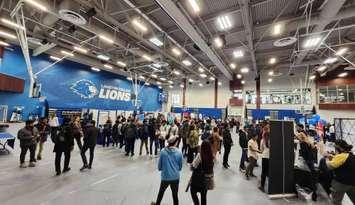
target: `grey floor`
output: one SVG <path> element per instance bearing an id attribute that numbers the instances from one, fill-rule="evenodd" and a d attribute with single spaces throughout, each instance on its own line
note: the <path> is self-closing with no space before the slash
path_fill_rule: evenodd
<path id="1" fill-rule="evenodd" d="M 71 171 L 60 176 L 54 176 L 54 155 L 52 152 L 52 143 L 48 141 L 45 145 L 44 159 L 37 163 L 37 167 L 22 169 L 18 168 L 19 149 L 17 143 L 16 149 L 8 155 L 0 154 L 0 205 L 15 205 L 19 204 L 34 205 L 45 205 L 50 204 L 57 205 L 75 205 L 79 204 L 92 205 L 111 204 L 120 205 L 147 205 L 156 198 L 160 180 L 160 173 L 156 170 L 157 158 L 152 158 L 144 156 L 125 157 L 123 151 L 116 148 L 101 148 L 101 146 L 97 146 L 93 169 L 85 172 L 79 172 L 82 163 L 77 149 L 72 152 Z M 277 200 L 269 200 L 267 195 L 263 194 L 257 189 L 258 179 L 253 179 L 247 182 L 242 174 L 237 170 L 237 165 L 240 151 L 238 146 L 233 146 L 230 158 L 231 169 L 226 170 L 221 167 L 221 157 L 219 156 L 218 163 L 215 168 L 216 189 L 208 193 L 208 204 L 214 205 L 251 204 L 265 205 L 272 204 L 304 204 L 306 203 L 295 198 L 288 201 L 283 199 Z M 191 173 L 184 162 L 180 185 L 179 197 L 181 205 L 192 205 L 190 194 L 184 192 L 187 182 Z M 172 204 L 170 189 L 166 191 L 162 204 L 168 205 Z M 323 198 L 317 204 L 328 204 L 327 200 Z M 259 167 L 256 173 L 261 172 Z M 138 147 L 138 141 L 135 146 Z M 234 136 L 236 142 L 236 136 Z"/>

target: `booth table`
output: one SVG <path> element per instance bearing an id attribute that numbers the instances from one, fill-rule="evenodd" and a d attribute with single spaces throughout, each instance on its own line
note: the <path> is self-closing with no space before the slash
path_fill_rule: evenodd
<path id="1" fill-rule="evenodd" d="M 6 147 L 7 143 L 8 145 L 9 140 L 15 140 L 15 137 L 8 133 L 0 133 L 0 151 L 3 151 L 4 150 L 8 152 L 9 154 L 9 150 Z"/>

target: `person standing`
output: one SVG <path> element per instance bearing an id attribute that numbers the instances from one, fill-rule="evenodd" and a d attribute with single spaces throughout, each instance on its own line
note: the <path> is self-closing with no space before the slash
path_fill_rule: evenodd
<path id="1" fill-rule="evenodd" d="M 37 160 L 41 160 L 42 159 L 42 155 L 44 144 L 47 140 L 47 139 L 50 134 L 50 127 L 49 127 L 47 118 L 41 118 L 39 122 L 36 127 L 39 132 L 40 137 L 38 139 L 38 146 L 39 148 L 37 156 Z"/>
<path id="2" fill-rule="evenodd" d="M 181 132 L 180 132 L 182 136 L 182 153 L 184 157 L 187 155 L 188 146 L 187 145 L 187 141 L 186 143 L 189 133 L 189 122 L 186 118 L 186 120 L 184 120 L 181 126 L 182 128 L 181 127 Z"/>
<path id="3" fill-rule="evenodd" d="M 142 155 L 142 151 L 143 147 L 144 146 L 146 150 L 146 154 L 149 155 L 148 147 L 148 143 L 149 129 L 146 119 L 144 119 L 142 124 L 139 125 L 139 131 L 138 129 L 139 135 L 139 137 L 141 141 L 140 147 L 140 151 L 139 155 Z"/>
<path id="4" fill-rule="evenodd" d="M 182 168 L 182 154 L 180 150 L 176 147 L 178 139 L 177 136 L 171 136 L 168 140 L 168 146 L 163 149 L 160 153 L 158 164 L 158 170 L 161 171 L 161 182 L 159 191 L 156 202 L 152 202 L 151 205 L 160 205 L 164 195 L 164 193 L 169 186 L 170 186 L 172 192 L 173 200 L 174 205 L 179 205 L 178 194 L 180 176 L 180 172 Z"/>
<path id="5" fill-rule="evenodd" d="M 119 137 L 121 133 L 120 126 L 121 123 L 120 122 L 119 117 L 115 122 L 115 123 L 112 128 L 112 134 L 113 144 L 111 145 L 118 147 Z"/>
<path id="6" fill-rule="evenodd" d="M 70 161 L 71 153 L 74 147 L 74 138 L 72 132 L 72 128 L 70 124 L 70 119 L 64 117 L 63 121 L 63 125 L 59 127 L 59 128 L 55 134 L 52 138 L 52 139 L 55 144 L 54 148 L 55 156 L 55 166 L 56 174 L 57 176 L 61 174 L 61 158 L 64 152 L 64 166 L 63 173 L 66 172 L 70 171 L 71 169 L 69 166 Z"/>
<path id="7" fill-rule="evenodd" d="M 126 125 L 127 125 L 126 118 L 123 117 L 120 124 L 119 123 L 118 129 L 120 130 L 119 141 L 120 145 L 119 148 L 122 149 L 122 148 L 125 144 L 125 136 L 124 136 Z"/>
<path id="8" fill-rule="evenodd" d="M 81 155 L 83 163 L 83 167 L 79 170 L 82 171 L 88 168 L 89 170 L 90 168 L 91 170 L 94 157 L 94 152 L 97 141 L 97 140 L 99 133 L 99 129 L 95 127 L 96 122 L 92 120 L 87 126 L 84 133 L 84 143 L 83 147 L 81 151 Z M 87 163 L 86 152 L 89 148 L 90 154 L 90 159 L 88 164 L 88 161 Z"/>
<path id="9" fill-rule="evenodd" d="M 260 144 L 260 148 L 262 160 L 262 166 L 261 179 L 261 183 L 259 189 L 263 192 L 265 192 L 265 185 L 266 177 L 270 176 L 269 175 L 269 157 L 270 149 L 269 151 L 270 143 L 270 132 L 269 127 L 267 124 L 263 129 L 262 139 Z"/>
<path id="10" fill-rule="evenodd" d="M 129 156 L 129 153 L 131 153 L 131 156 L 134 156 L 134 151 L 135 139 L 137 138 L 138 132 L 137 128 L 134 122 L 134 118 L 130 118 L 128 123 L 125 128 L 125 132 L 124 134 L 126 141 L 126 156 Z"/>
<path id="11" fill-rule="evenodd" d="M 217 153 L 220 149 L 220 145 L 222 138 L 220 136 L 218 127 L 214 127 L 213 130 L 213 132 L 210 138 L 209 139 L 210 143 L 212 147 L 212 152 L 215 160 L 216 158 Z"/>
<path id="12" fill-rule="evenodd" d="M 168 123 L 167 125 L 167 121 L 163 120 L 160 126 L 159 139 L 159 146 L 161 151 L 165 146 L 165 141 L 168 134 L 169 128 Z"/>
<path id="13" fill-rule="evenodd" d="M 105 124 L 104 123 L 103 134 L 103 146 L 104 148 L 106 144 L 106 147 L 109 147 L 110 141 L 110 139 L 112 135 L 112 122 L 110 117 L 108 117 L 108 118 Z"/>
<path id="14" fill-rule="evenodd" d="M 20 168 L 26 168 L 25 161 L 26 154 L 29 149 L 30 155 L 30 160 L 29 167 L 35 167 L 35 163 L 36 161 L 35 157 L 36 147 L 37 141 L 39 137 L 39 133 L 36 127 L 34 127 L 34 121 L 32 120 L 27 120 L 25 124 L 25 127 L 19 130 L 17 134 L 17 137 L 20 141 L 21 152 L 20 155 Z"/>
<path id="15" fill-rule="evenodd" d="M 242 152 L 241 157 L 239 168 L 240 171 L 243 172 L 245 171 L 245 162 L 247 161 L 248 155 L 247 156 L 248 150 L 248 139 L 246 131 L 246 126 L 244 126 L 242 130 L 241 128 L 239 131 L 239 144 L 241 148 Z"/>
<path id="16" fill-rule="evenodd" d="M 157 129 L 156 120 L 155 118 L 151 118 L 150 117 L 148 126 L 149 130 L 150 151 L 149 149 L 150 156 L 151 155 L 153 155 L 153 144 L 154 146 L 154 154 L 157 155 L 159 144 L 158 139 L 159 133 L 159 129 Z"/>
<path id="17" fill-rule="evenodd" d="M 194 158 L 197 153 L 198 149 L 199 137 L 199 131 L 195 123 L 192 123 L 190 126 L 190 131 L 189 136 L 187 140 L 188 146 L 188 152 L 187 163 L 192 163 Z"/>
<path id="18" fill-rule="evenodd" d="M 72 130 L 73 136 L 77 144 L 80 151 L 81 151 L 82 147 L 82 139 L 81 139 L 83 136 L 83 131 L 81 126 L 80 117 L 78 116 L 76 116 L 72 123 Z"/>
<path id="19" fill-rule="evenodd" d="M 200 193 L 201 197 L 201 205 L 207 205 L 207 192 L 209 189 L 213 189 L 214 184 L 213 177 L 214 173 L 213 170 L 214 162 L 214 158 L 211 144 L 207 141 L 203 141 L 201 145 L 201 149 L 199 155 L 198 153 L 196 157 L 192 163 L 193 172 L 190 183 L 190 190 L 191 196 L 193 200 L 194 205 L 200 205 L 197 193 Z"/>
<path id="20" fill-rule="evenodd" d="M 260 153 L 259 149 L 258 148 L 258 142 L 257 144 L 258 134 L 256 133 L 254 133 L 252 138 L 248 141 L 248 153 L 249 163 L 246 169 L 246 171 L 245 175 L 247 180 L 249 180 L 249 177 L 255 177 L 255 175 L 253 173 L 254 168 L 256 165 L 258 157 L 258 153 Z"/>
<path id="21" fill-rule="evenodd" d="M 228 122 L 227 124 L 226 122 L 223 131 L 223 143 L 224 147 L 223 164 L 224 168 L 228 169 L 231 166 L 228 163 L 229 156 L 232 145 L 233 147 L 233 142 L 230 131 Z"/>

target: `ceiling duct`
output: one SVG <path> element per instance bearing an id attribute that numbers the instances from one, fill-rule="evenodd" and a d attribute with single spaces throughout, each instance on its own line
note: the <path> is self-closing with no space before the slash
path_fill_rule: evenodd
<path id="1" fill-rule="evenodd" d="M 60 17 L 60 18 L 64 20 L 72 23 L 75 25 L 85 25 L 87 22 L 85 16 L 87 16 L 85 12 L 80 11 L 80 7 L 82 7 L 77 2 L 70 0 L 65 0 L 60 4 L 58 12 Z"/>

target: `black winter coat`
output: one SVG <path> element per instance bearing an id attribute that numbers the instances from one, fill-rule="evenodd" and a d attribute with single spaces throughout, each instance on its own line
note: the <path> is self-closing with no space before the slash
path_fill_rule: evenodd
<path id="1" fill-rule="evenodd" d="M 89 146 L 87 147 L 92 147 L 96 146 L 97 140 L 99 133 L 99 129 L 94 126 L 90 126 L 85 130 L 84 135 L 84 145 Z"/>
<path id="2" fill-rule="evenodd" d="M 65 152 L 70 151 L 73 149 L 74 145 L 74 138 L 71 127 L 70 125 L 63 125 L 54 133 L 54 136 L 52 136 L 52 139 L 55 144 L 53 152 Z"/>

